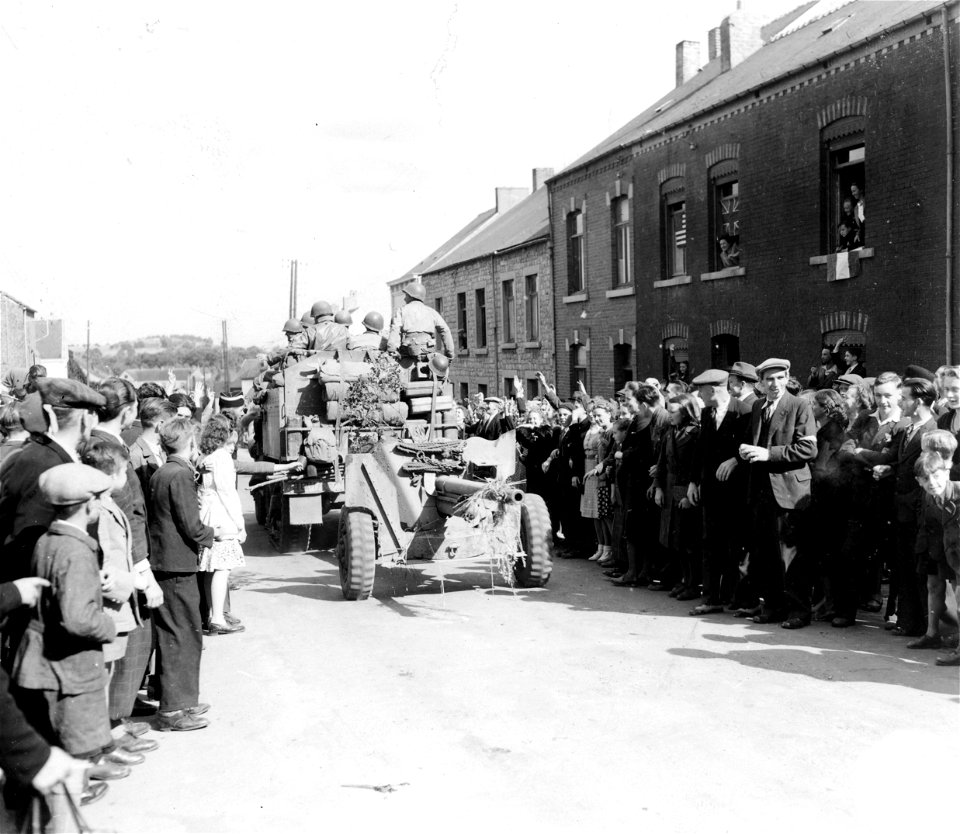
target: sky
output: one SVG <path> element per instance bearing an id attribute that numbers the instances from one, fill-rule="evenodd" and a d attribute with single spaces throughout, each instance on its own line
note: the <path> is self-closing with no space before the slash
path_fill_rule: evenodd
<path id="1" fill-rule="evenodd" d="M 706 33 L 736 7 L 736 0 L 676 0 L 668 4 L 600 0 L 536 2 L 489 0 L 342 3 L 290 2 L 6 2 L 0 20 L 0 288 L 37 309 L 40 316 L 65 319 L 70 343 L 83 342 L 88 319 L 94 344 L 176 332 L 220 339 L 222 318 L 234 345 L 276 344 L 288 312 L 289 260 L 299 261 L 299 311 L 322 298 L 336 303 L 355 290 L 361 310 L 390 311 L 386 281 L 399 277 L 477 214 L 493 207 L 495 186 L 529 186 L 534 167 L 564 167 L 674 87 L 676 42 L 699 39 L 706 61 Z M 774 19 L 800 0 L 754 0 L 743 5 Z"/>

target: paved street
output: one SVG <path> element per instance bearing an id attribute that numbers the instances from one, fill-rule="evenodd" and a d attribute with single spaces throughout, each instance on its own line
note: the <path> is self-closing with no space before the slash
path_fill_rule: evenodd
<path id="1" fill-rule="evenodd" d="M 343 601 L 332 551 L 276 556 L 249 514 L 248 566 L 236 574 L 233 608 L 249 627 L 243 635 L 205 639 L 201 697 L 212 704 L 209 729 L 187 734 L 153 734 L 162 744 L 128 780 L 112 784 L 108 798 L 86 810 L 96 831 L 316 831 L 346 822 L 356 831 L 601 830 L 687 831 L 700 824 L 715 832 L 773 826 L 776 831 L 890 828 L 896 820 L 949 819 L 958 770 L 938 766 L 957 750 L 958 670 L 932 667 L 933 652 L 909 652 L 875 622 L 843 632 L 819 625 L 795 633 L 723 617 L 691 619 L 686 605 L 650 591 L 611 588 L 592 563 L 560 561 L 547 589 L 512 593 L 501 585 L 492 591 L 485 567 L 440 577 L 415 569 L 379 572 L 374 599 L 358 604 Z"/>

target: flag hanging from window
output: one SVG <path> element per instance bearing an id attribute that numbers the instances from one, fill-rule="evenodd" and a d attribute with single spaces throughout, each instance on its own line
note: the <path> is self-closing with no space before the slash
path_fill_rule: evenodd
<path id="1" fill-rule="evenodd" d="M 859 251 L 844 251 L 829 256 L 827 263 L 828 270 L 827 279 L 829 281 L 845 280 L 850 278 L 857 277 L 860 273 Z"/>

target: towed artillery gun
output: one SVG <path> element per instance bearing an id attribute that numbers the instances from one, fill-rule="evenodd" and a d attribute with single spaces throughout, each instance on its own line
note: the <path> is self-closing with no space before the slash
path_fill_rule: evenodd
<path id="1" fill-rule="evenodd" d="M 509 481 L 515 469 L 515 437 L 512 431 L 495 443 L 477 439 L 461 442 L 444 358 L 434 355 L 428 362 L 405 358 L 398 364 L 388 356 L 353 355 L 345 351 L 311 353 L 290 363 L 265 395 L 261 428 L 263 457 L 278 462 L 300 459 L 304 474 L 283 481 L 257 485 L 258 520 L 267 525 L 274 546 L 283 551 L 309 547 L 309 531 L 333 509 L 340 509 L 336 546 L 343 595 L 350 600 L 367 599 L 373 590 L 376 566 L 493 560 L 510 584 L 537 588 L 549 580 L 553 559 L 551 523 L 542 497 L 525 494 Z"/>

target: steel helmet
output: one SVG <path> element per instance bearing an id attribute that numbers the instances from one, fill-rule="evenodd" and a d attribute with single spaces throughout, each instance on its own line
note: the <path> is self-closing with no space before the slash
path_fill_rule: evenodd
<path id="1" fill-rule="evenodd" d="M 416 282 L 412 282 L 403 288 L 404 294 L 411 298 L 414 298 L 422 302 L 425 299 L 426 295 L 425 287 L 420 283 Z"/>
<path id="2" fill-rule="evenodd" d="M 345 310 L 341 310 L 335 314 L 334 321 L 338 324 L 349 326 L 353 322 L 351 314 Z"/>
<path id="3" fill-rule="evenodd" d="M 332 305 L 328 302 L 324 301 L 319 301 L 314 303 L 311 309 L 311 314 L 314 318 L 318 318 L 326 316 L 332 316 L 334 312 Z"/>
<path id="4" fill-rule="evenodd" d="M 314 324 L 314 317 L 310 311 L 304 313 L 301 317 L 300 322 L 305 326 L 310 326 Z"/>
<path id="5" fill-rule="evenodd" d="M 449 359 L 439 353 L 432 353 L 429 359 L 429 366 L 431 371 L 436 377 L 441 378 L 445 377 L 449 368 Z"/>
<path id="6" fill-rule="evenodd" d="M 300 333 L 303 329 L 301 322 L 296 319 L 292 318 L 287 320 L 282 329 L 286 333 Z"/>
<path id="7" fill-rule="evenodd" d="M 367 313 L 362 322 L 363 326 L 368 330 L 378 332 L 382 331 L 384 324 L 384 317 L 378 312 L 372 311 Z"/>

